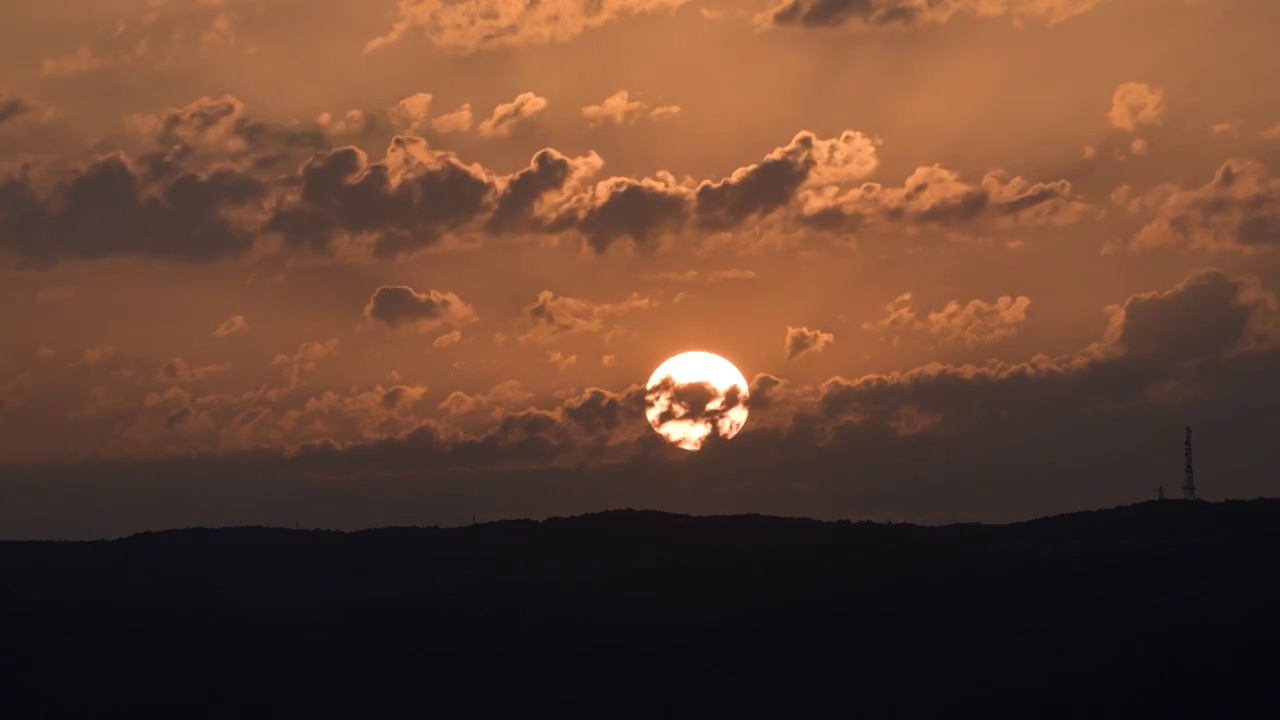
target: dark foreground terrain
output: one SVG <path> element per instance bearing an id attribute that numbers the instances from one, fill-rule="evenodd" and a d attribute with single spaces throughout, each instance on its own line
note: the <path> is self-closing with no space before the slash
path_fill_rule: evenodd
<path id="1" fill-rule="evenodd" d="M 473 717 L 536 709 L 598 717 L 696 715 L 860 716 L 975 716 L 1274 717 L 1280 694 L 1280 500 L 1219 503 L 1167 501 L 1000 526 L 927 527 L 810 521 L 754 516 L 698 518 L 628 510 L 539 522 L 502 522 L 455 529 L 385 529 L 351 533 L 255 528 L 168 531 L 92 543 L 0 543 L 0 717 L 103 716 L 119 708 L 178 718 L 257 715 Z"/>

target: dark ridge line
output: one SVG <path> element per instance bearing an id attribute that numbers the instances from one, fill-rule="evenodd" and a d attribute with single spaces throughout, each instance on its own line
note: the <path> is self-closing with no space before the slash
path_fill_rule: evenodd
<path id="1" fill-rule="evenodd" d="M 1197 500 L 1150 500 L 1108 508 L 1075 511 L 1004 523 L 957 522 L 938 525 L 928 525 L 905 522 L 842 519 L 825 520 L 801 516 L 781 516 L 756 513 L 701 515 L 646 509 L 622 508 L 565 516 L 550 516 L 542 519 L 510 518 L 457 526 L 386 526 L 347 530 L 320 528 L 293 528 L 267 525 L 201 526 L 144 531 L 121 537 L 89 540 L 0 540 L 0 546 L 29 545 L 80 545 L 135 542 L 164 536 L 171 537 L 213 533 L 227 535 L 253 532 L 295 536 L 359 537 L 380 534 L 461 534 L 518 528 L 539 529 L 550 526 L 591 529 L 598 520 L 643 520 L 685 524 L 768 522 L 775 527 L 795 528 L 805 526 L 878 528 L 938 534 L 962 530 L 975 531 L 999 531 L 1018 528 L 1033 528 L 1066 523 L 1087 518 L 1118 517 L 1140 512 L 1183 513 L 1241 509 L 1280 511 L 1280 498 L 1259 497 L 1251 500 L 1233 499 L 1219 501 Z M 628 527 L 641 530 L 659 529 L 653 525 L 615 525 L 595 525 L 596 529 L 606 530 Z"/>

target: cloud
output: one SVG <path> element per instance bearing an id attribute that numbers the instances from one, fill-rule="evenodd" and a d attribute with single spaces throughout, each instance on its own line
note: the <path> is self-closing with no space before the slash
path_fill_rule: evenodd
<path id="1" fill-rule="evenodd" d="M 1274 250 L 1280 243 L 1280 180 L 1272 178 L 1267 168 L 1256 161 L 1234 159 L 1226 162 L 1217 170 L 1212 181 L 1198 189 L 1184 190 L 1156 187 L 1142 201 L 1143 205 L 1157 207 L 1156 216 L 1126 242 L 1110 243 L 1104 247 L 1104 254 L 1127 249 L 1132 252 L 1167 247 L 1182 247 L 1201 251 L 1250 253 Z"/>
<path id="2" fill-rule="evenodd" d="M 175 387 L 148 394 L 143 403 L 144 409 L 132 419 L 124 432 L 124 439 L 131 447 L 143 448 L 152 453 L 171 454 L 185 447 L 196 446 L 214 448 L 223 453 L 255 449 L 267 444 L 277 446 L 340 437 L 346 442 L 370 441 L 407 432 L 418 425 L 427 387 L 419 384 L 398 384 L 387 388 L 380 384 L 368 389 L 354 388 L 346 392 L 328 391 L 311 396 L 296 385 L 290 392 L 247 393 L 240 395 L 200 395 Z"/>
<path id="3" fill-rule="evenodd" d="M 496 106 L 490 117 L 479 124 L 477 131 L 481 136 L 496 138 L 510 137 L 518 127 L 526 124 L 548 107 L 548 100 L 531 92 L 525 92 L 517 96 L 513 101 Z"/>
<path id="4" fill-rule="evenodd" d="M 82 365 L 95 365 L 115 356 L 118 350 L 112 345 L 100 345 L 90 347 L 86 349 L 77 364 Z"/>
<path id="5" fill-rule="evenodd" d="M 638 245 L 645 246 L 655 242 L 663 233 L 680 231 L 684 226 L 689 215 L 689 192 L 669 174 L 660 174 L 655 178 L 636 179 L 626 178 L 611 178 L 572 198 L 559 210 L 558 215 L 543 227 L 551 232 L 572 230 L 582 235 L 591 249 L 602 254 L 616 243 L 628 239 Z"/>
<path id="6" fill-rule="evenodd" d="M 334 338 L 321 342 L 311 341 L 301 344 L 296 352 L 292 354 L 279 353 L 272 361 L 272 365 L 281 367 L 290 387 L 296 387 L 302 385 L 305 375 L 315 370 L 318 366 L 320 361 L 336 353 L 340 344 L 338 339 Z"/>
<path id="7" fill-rule="evenodd" d="M 861 327 L 865 330 L 878 331 L 892 330 L 897 331 L 914 329 L 919 326 L 920 321 L 912 304 L 912 293 L 903 293 L 885 306 L 888 313 L 886 317 L 876 321 L 864 323 Z"/>
<path id="8" fill-rule="evenodd" d="M 1025 296 L 1000 296 L 994 303 L 976 299 L 962 305 L 956 301 L 950 301 L 941 311 L 930 313 L 927 318 L 928 332 L 942 336 L 945 341 L 971 347 L 994 342 L 1017 335 L 1021 325 L 1027 320 L 1027 310 L 1032 301 Z"/>
<path id="9" fill-rule="evenodd" d="M 1103 0 L 787 0 L 756 16 L 756 23 L 761 26 L 792 26 L 804 28 L 827 28 L 842 27 L 860 30 L 918 26 L 945 23 L 958 15 L 966 14 L 982 17 L 1010 16 L 1016 21 L 1036 20 L 1053 25 L 1090 10 Z"/>
<path id="10" fill-rule="evenodd" d="M 498 384 L 487 392 L 470 395 L 461 391 L 453 391 L 437 408 L 450 416 L 459 416 L 484 411 L 500 416 L 504 410 L 508 411 L 528 407 L 534 398 L 533 394 L 526 391 L 520 381 L 510 380 Z"/>
<path id="11" fill-rule="evenodd" d="M 676 284 L 691 284 L 696 283 L 715 284 L 725 282 L 755 280 L 759 276 L 753 271 L 734 268 L 700 273 L 694 270 L 658 273 L 645 273 L 640 276 L 643 281 Z"/>
<path id="12" fill-rule="evenodd" d="M 496 202 L 486 224 L 486 229 L 493 234 L 518 229 L 535 229 L 544 225 L 547 211 L 539 212 L 539 205 L 550 197 L 563 201 L 565 194 L 580 186 L 585 179 L 595 174 L 603 165 L 603 160 L 593 152 L 586 156 L 570 158 L 552 149 L 546 149 L 536 153 L 528 167 L 498 181 Z"/>
<path id="13" fill-rule="evenodd" d="M 1137 294 L 1120 304 L 1107 307 L 1110 318 L 1103 340 L 1073 354 L 1057 358 L 1038 356 L 1022 364 L 991 363 L 982 367 L 933 365 L 904 373 L 868 376 L 855 380 L 834 379 L 825 385 L 819 407 L 827 417 L 846 416 L 888 423 L 894 414 L 908 408 L 936 419 L 936 429 L 960 430 L 961 424 L 994 421 L 997 411 L 1004 426 L 1030 418 L 1043 422 L 1047 413 L 1075 414 L 1109 404 L 1153 401 L 1173 383 L 1196 383 L 1195 375 L 1180 374 L 1189 364 L 1212 363 L 1258 346 L 1268 326 L 1274 322 L 1274 300 L 1261 290 L 1256 278 L 1246 276 L 1235 278 L 1216 270 L 1196 271 L 1169 291 Z"/>
<path id="14" fill-rule="evenodd" d="M 423 334 L 445 326 L 456 327 L 476 321 L 478 317 L 472 307 L 464 302 L 454 293 L 431 290 L 425 293 L 420 293 L 407 286 L 382 286 L 376 289 L 363 311 L 366 318 L 394 330 L 409 329 Z"/>
<path id="15" fill-rule="evenodd" d="M 376 440 L 411 430 L 421 422 L 421 417 L 417 410 L 420 403 L 426 396 L 428 387 L 416 384 L 410 385 L 400 384 L 385 389 L 380 384 L 370 390 L 344 394 L 330 391 L 309 399 L 297 414 L 286 415 L 286 424 L 304 431 L 298 434 L 325 437 L 341 436 L 361 440 Z"/>
<path id="16" fill-rule="evenodd" d="M 462 337 L 461 331 L 455 329 L 441 335 L 434 339 L 433 346 L 438 349 L 447 347 L 459 343 Z"/>
<path id="17" fill-rule="evenodd" d="M 110 68 L 138 67 L 164 68 L 194 57 L 222 54 L 240 47 L 241 15 L 218 0 L 158 0 L 127 11 L 113 23 L 97 30 L 73 50 L 41 60 L 41 76 L 63 78 L 87 74 Z"/>
<path id="18" fill-rule="evenodd" d="M 340 117 L 328 112 L 321 113 L 317 118 L 317 125 L 329 136 L 351 135 L 367 132 L 376 127 L 376 122 L 373 117 L 358 109 L 353 109 L 348 111 Z"/>
<path id="19" fill-rule="evenodd" d="M 1260 132 L 1259 137 L 1263 139 L 1280 139 L 1280 123 L 1275 125 Z"/>
<path id="20" fill-rule="evenodd" d="M 87 73 L 97 69 L 124 64 L 133 57 L 127 56 L 116 58 L 105 58 L 94 53 L 87 44 L 81 44 L 74 51 L 61 55 L 41 60 L 41 75 L 47 77 L 67 77 Z"/>
<path id="21" fill-rule="evenodd" d="M 156 375 L 157 381 L 164 383 L 180 383 L 201 380 L 225 374 L 232 366 L 228 363 L 219 363 L 195 367 L 191 366 L 186 360 L 180 357 L 174 357 L 163 364 Z"/>
<path id="22" fill-rule="evenodd" d="M 468 132 L 471 128 L 473 121 L 472 106 L 468 103 L 464 103 L 458 110 L 438 116 L 430 121 L 430 126 L 435 132 L 443 134 Z"/>
<path id="23" fill-rule="evenodd" d="M 400 100 L 392 109 L 390 113 L 393 122 L 400 131 L 409 134 L 420 133 L 430 126 L 429 112 L 434 97 L 430 93 L 419 92 Z"/>
<path id="24" fill-rule="evenodd" d="M 622 18 L 647 12 L 672 11 L 684 5 L 688 0 L 600 0 L 586 4 L 575 0 L 544 0 L 534 3 L 514 3 L 503 0 L 476 0 L 465 3 L 456 3 L 445 0 L 398 0 L 398 15 L 391 29 L 385 34 L 366 43 L 365 52 L 373 52 L 399 41 L 410 31 L 421 30 L 432 44 L 443 50 L 462 53 L 505 46 L 534 45 L 564 42 L 587 30 Z"/>
<path id="25" fill-rule="evenodd" d="M 941 336 L 944 342 L 972 347 L 992 343 L 1015 336 L 1027 319 L 1027 312 L 1031 302 L 1026 296 L 1001 296 L 992 302 L 976 299 L 963 303 L 952 299 L 940 310 L 921 317 L 912 305 L 912 294 L 906 293 L 896 298 L 886 306 L 889 315 L 879 320 L 862 324 L 863 329 L 878 332 L 899 332 L 917 330 Z"/>
<path id="26" fill-rule="evenodd" d="M 578 359 L 576 355 L 567 355 L 559 351 L 547 351 L 547 361 L 557 367 L 562 372 L 574 365 Z"/>
<path id="27" fill-rule="evenodd" d="M 606 333 L 606 338 L 618 329 L 618 321 L 624 316 L 634 311 L 649 309 L 657 305 L 652 299 L 634 294 L 619 303 L 594 303 L 586 300 L 558 295 L 550 291 L 542 291 L 534 303 L 523 309 L 519 323 L 524 332 L 518 337 L 521 343 L 545 343 L 561 336 L 580 333 Z"/>
<path id="28" fill-rule="evenodd" d="M 682 111 L 679 107 L 671 105 L 654 108 L 639 100 L 631 100 L 628 91 L 622 90 L 613 94 L 597 105 L 584 106 L 581 111 L 589 126 L 598 127 L 611 124 L 615 125 L 632 124 L 641 119 L 662 120 L 674 117 Z"/>
<path id="29" fill-rule="evenodd" d="M 0 96 L 0 126 L 9 121 L 29 113 L 32 109 L 29 103 L 23 99 L 18 97 L 8 97 Z"/>
<path id="30" fill-rule="evenodd" d="M 878 169 L 877 140 L 850 130 L 826 139 L 804 131 L 755 162 L 714 180 L 699 180 L 658 170 L 652 177 L 597 177 L 605 163 L 595 152 L 573 158 L 549 147 L 536 153 L 527 167 L 509 175 L 491 171 L 411 135 L 395 135 L 378 161 L 356 146 L 330 148 L 330 136 L 318 125 L 277 124 L 252 119 L 238 99 L 224 95 L 130 120 L 135 130 L 155 146 L 132 157 L 116 150 L 86 164 L 29 163 L 0 175 L 0 256 L 14 267 L 47 268 L 65 260 L 122 257 L 200 263 L 270 255 L 392 259 L 436 248 L 447 240 L 473 245 L 486 234 L 568 236 L 600 254 L 624 242 L 646 252 L 677 236 L 705 244 L 709 235 L 724 238 L 750 223 L 766 221 L 781 233 L 844 233 L 870 229 L 910 231 L 913 225 L 985 224 L 998 228 L 1062 225 L 1100 217 L 1102 212 L 1079 199 L 1067 180 L 1034 182 L 993 170 L 975 184 L 940 166 L 918 168 L 899 189 L 866 180 Z M 496 113 L 487 132 L 504 132 L 528 110 L 515 102 L 513 109 Z M 281 173 L 280 165 L 296 159 L 298 171 Z"/>
<path id="31" fill-rule="evenodd" d="M 802 195 L 802 218 L 818 227 L 834 228 L 906 222 L 947 225 L 988 219 L 1003 227 L 1029 227 L 1049 225 L 1065 225 L 1102 216 L 1100 211 L 1074 197 L 1071 184 L 1067 180 L 1033 183 L 1021 177 L 1008 178 L 1002 170 L 990 171 L 977 186 L 961 180 L 958 173 L 936 165 L 919 168 L 908 177 L 901 188 L 886 187 L 877 183 L 867 183 L 844 191 L 832 186 Z"/>
<path id="32" fill-rule="evenodd" d="M 244 316 L 240 315 L 230 317 L 224 321 L 214 330 L 213 334 L 218 337 L 223 337 L 235 334 L 243 333 L 249 331 L 249 326 Z"/>
<path id="33" fill-rule="evenodd" d="M 695 270 L 655 273 L 645 273 L 641 274 L 640 279 L 647 282 L 653 282 L 679 284 L 694 283 L 699 280 L 699 273 Z"/>
<path id="34" fill-rule="evenodd" d="M 225 94 L 217 97 L 205 96 L 179 107 L 169 108 L 158 114 L 135 114 L 125 117 L 125 126 L 135 134 L 152 142 L 157 147 L 136 159 L 155 179 L 166 179 L 195 165 L 219 167 L 231 162 L 244 172 L 269 170 L 285 162 L 302 162 L 308 153 L 330 148 L 330 133 L 336 130 L 347 131 L 347 120 L 366 129 L 373 121 L 359 111 L 351 111 L 346 119 L 335 119 L 326 112 L 314 123 L 274 123 L 253 118 L 239 98 Z"/>
<path id="35" fill-rule="evenodd" d="M 701 226 L 712 229 L 728 229 L 751 217 L 763 217 L 786 205 L 803 189 L 832 187 L 870 175 L 879 165 L 875 141 L 860 133 L 846 131 L 833 139 L 820 139 L 811 133 L 803 132 L 796 135 L 788 145 L 777 148 L 760 163 L 741 168 L 722 181 L 700 183 L 695 193 L 695 213 Z"/>
<path id="36" fill-rule="evenodd" d="M 787 360 L 795 360 L 806 355 L 819 353 L 835 341 L 834 334 L 804 327 L 787 327 L 784 343 L 784 351 Z"/>
<path id="37" fill-rule="evenodd" d="M 573 229 L 585 236 L 590 248 L 603 253 L 616 243 L 628 239 L 641 246 L 652 244 L 661 234 L 678 232 L 692 222 L 704 230 L 730 230 L 751 219 L 766 217 L 789 206 L 804 188 L 826 188 L 866 176 L 878 166 L 874 141 L 859 133 L 847 131 L 832 139 L 820 139 L 810 132 L 799 132 L 787 145 L 775 149 L 759 163 L 740 168 L 724 179 L 690 185 L 676 180 L 669 172 L 643 179 L 613 178 L 597 183 L 594 187 L 570 199 L 547 228 L 560 231 Z"/>
<path id="38" fill-rule="evenodd" d="M 284 160 L 303 159 L 302 153 L 328 148 L 328 139 L 324 128 L 315 123 L 296 123 L 282 124 L 258 120 L 248 114 L 243 102 L 231 94 L 215 97 L 201 97 L 188 104 L 152 114 L 143 113 L 126 116 L 123 123 L 131 132 L 156 146 L 135 158 L 135 164 L 144 169 L 153 180 L 167 180 L 195 165 L 223 168 L 232 164 L 242 171 L 259 171 L 269 169 Z"/>
<path id="39" fill-rule="evenodd" d="M 430 150 L 422 139 L 397 135 L 382 162 L 371 163 L 363 151 L 353 146 L 315 154 L 303 167 L 297 180 L 300 187 L 296 198 L 277 207 L 262 229 L 280 235 L 290 247 L 328 253 L 339 235 L 367 235 L 372 237 L 372 253 L 385 258 L 433 246 L 446 232 L 479 218 L 485 212 L 494 186 L 481 168 L 462 164 L 452 153 Z"/>
<path id="40" fill-rule="evenodd" d="M 1016 435 L 1070 422 L 1088 428 L 1117 413 L 1132 413 L 1143 407 L 1164 413 L 1167 406 L 1200 398 L 1211 384 L 1235 383 L 1232 373 L 1248 367 L 1251 377 L 1280 366 L 1276 342 L 1277 303 L 1252 276 L 1233 277 L 1215 269 L 1194 272 L 1170 290 L 1136 294 L 1106 309 L 1110 320 L 1101 341 L 1057 358 L 1038 355 L 1022 363 L 991 362 L 981 366 L 932 364 L 904 372 L 832 379 L 815 387 L 799 387 L 774 376 L 758 375 L 752 382 L 749 404 L 753 418 L 730 449 L 708 444 L 705 461 L 715 466 L 728 462 L 740 468 L 772 466 L 782 473 L 791 460 L 814 453 L 821 468 L 833 452 L 846 452 L 889 468 L 913 451 L 902 439 L 931 436 L 935 445 L 951 437 L 989 436 L 992 428 Z M 468 439 L 452 436 L 442 427 L 426 425 L 397 439 L 375 443 L 350 454 L 319 446 L 310 449 L 324 459 L 324 466 L 382 464 L 385 469 L 466 464 L 572 467 L 592 447 L 612 447 L 615 453 L 597 456 L 594 463 L 608 465 L 654 455 L 661 448 L 643 416 L 644 390 L 634 386 L 618 394 L 594 389 L 550 409 L 493 413 L 497 424 Z M 451 412 L 473 412 L 483 406 L 468 395 L 456 395 L 443 406 Z M 983 442 L 1017 447 L 1017 438 L 998 441 L 989 437 Z M 681 466 L 660 464 L 673 473 Z"/>
<path id="41" fill-rule="evenodd" d="M 1123 130 L 1134 131 L 1142 126 L 1159 124 L 1165 109 L 1163 92 L 1145 83 L 1127 82 L 1119 85 L 1113 95 L 1112 106 L 1107 116 L 1112 126 Z"/>
<path id="42" fill-rule="evenodd" d="M 21 267 L 47 267 L 64 258 L 90 259 L 126 255 L 193 262 L 205 262 L 243 256 L 253 247 L 254 231 L 241 217 L 263 203 L 268 189 L 261 181 L 233 169 L 223 168 L 204 173 L 185 172 L 165 180 L 156 180 L 121 153 L 112 153 L 62 177 L 45 197 L 28 169 L 0 180 L 0 253 L 7 254 L 11 263 Z"/>
<path id="43" fill-rule="evenodd" d="M 713 283 L 754 280 L 759 277 L 754 271 L 732 268 L 730 269 L 710 272 L 706 277 L 707 282 Z"/>

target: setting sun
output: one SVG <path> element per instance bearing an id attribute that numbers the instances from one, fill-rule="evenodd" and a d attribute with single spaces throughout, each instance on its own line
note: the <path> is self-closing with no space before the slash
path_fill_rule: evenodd
<path id="1" fill-rule="evenodd" d="M 748 385 L 744 376 L 732 363 L 720 356 L 705 352 L 687 352 L 669 358 L 654 371 L 646 386 L 646 417 L 655 431 L 677 446 L 692 451 L 700 449 L 708 437 L 714 433 L 725 439 L 731 438 L 741 430 L 747 418 Z"/>

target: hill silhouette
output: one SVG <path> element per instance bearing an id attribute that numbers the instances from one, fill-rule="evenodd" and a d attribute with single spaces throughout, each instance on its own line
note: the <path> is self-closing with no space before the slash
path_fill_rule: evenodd
<path id="1" fill-rule="evenodd" d="M 873 716 L 934 716 L 1007 703 L 1025 715 L 1258 713 L 1280 663 L 1280 501 L 1157 502 L 1002 525 L 930 527 L 760 516 L 695 517 L 625 510 L 541 521 L 503 521 L 460 528 L 383 528 L 352 533 L 259 527 L 149 532 L 109 542 L 0 542 L 0 580 L 8 702 L 42 714 L 127 707 L 174 710 L 184 716 L 398 711 L 501 715 L 524 709 L 593 707 L 592 715 L 618 716 L 655 708 L 669 715 L 761 711 L 773 700 L 789 714 L 867 712 Z M 712 710 L 694 713 L 700 697 Z"/>

